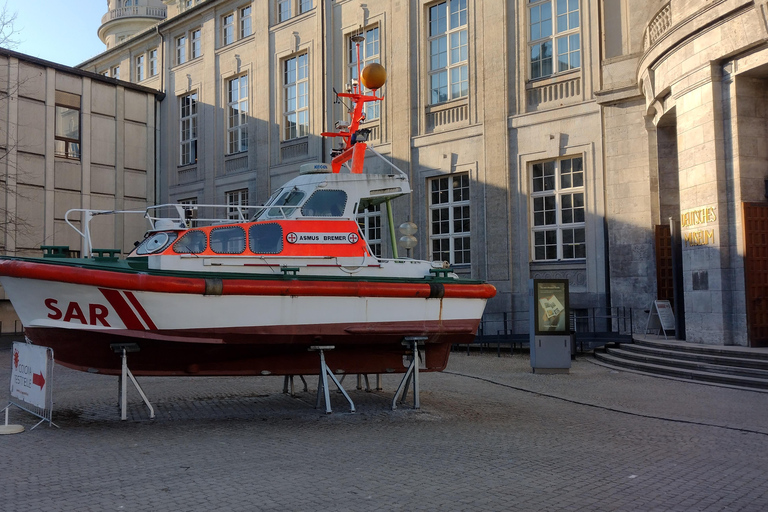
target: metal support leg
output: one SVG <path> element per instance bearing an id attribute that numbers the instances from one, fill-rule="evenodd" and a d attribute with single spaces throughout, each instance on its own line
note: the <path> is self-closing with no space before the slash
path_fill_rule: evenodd
<path id="1" fill-rule="evenodd" d="M 121 353 L 122 363 L 122 369 L 119 381 L 120 392 L 119 399 L 119 405 L 121 409 L 121 420 L 127 420 L 127 382 L 129 377 L 149 410 L 151 420 L 155 417 L 154 410 L 143 390 L 136 379 L 130 371 L 127 364 L 127 352 L 139 350 L 138 345 L 134 344 L 113 344 L 112 347 L 115 352 Z"/>
<path id="2" fill-rule="evenodd" d="M 330 402 L 330 398 L 328 386 L 328 377 L 330 377 L 337 387 L 347 400 L 350 406 L 350 412 L 355 413 L 355 408 L 354 403 L 344 389 L 339 381 L 327 365 L 325 361 L 324 350 L 333 350 L 336 346 L 311 346 L 309 350 L 315 350 L 319 352 L 321 366 L 317 393 L 316 408 L 320 408 L 321 397 L 321 393 L 325 401 L 325 413 L 329 415 L 332 411 Z"/>
<path id="3" fill-rule="evenodd" d="M 403 342 L 403 345 L 412 346 L 412 360 L 403 378 L 394 395 L 392 403 L 392 410 L 396 410 L 398 398 L 402 396 L 402 404 L 407 396 L 411 381 L 413 381 L 414 409 L 420 409 L 419 388 L 419 369 L 420 359 L 418 347 L 419 342 L 424 342 L 429 338 L 425 337 L 406 337 Z"/>
<path id="4" fill-rule="evenodd" d="M 377 374 L 376 377 L 376 391 L 383 391 L 382 382 L 381 374 Z"/>

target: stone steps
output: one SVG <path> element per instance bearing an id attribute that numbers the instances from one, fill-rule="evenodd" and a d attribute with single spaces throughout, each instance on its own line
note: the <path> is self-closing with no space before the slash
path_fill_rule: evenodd
<path id="1" fill-rule="evenodd" d="M 768 390 L 768 352 L 763 352 L 744 350 L 735 350 L 730 347 L 717 347 L 678 343 L 636 341 L 630 344 L 623 344 L 619 347 L 608 347 L 603 351 L 595 351 L 595 357 L 601 364 L 669 377 L 699 381 L 715 384 Z"/>

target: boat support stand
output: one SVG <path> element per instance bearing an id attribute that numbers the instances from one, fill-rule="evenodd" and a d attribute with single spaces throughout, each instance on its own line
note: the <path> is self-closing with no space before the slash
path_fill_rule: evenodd
<path id="1" fill-rule="evenodd" d="M 405 337 L 402 344 L 406 346 L 410 346 L 412 350 L 412 358 L 411 363 L 395 393 L 392 403 L 392 410 L 396 410 L 398 399 L 402 394 L 402 399 L 400 403 L 404 403 L 408 393 L 408 389 L 412 380 L 413 386 L 413 409 L 420 409 L 419 392 L 419 370 L 420 358 L 418 346 L 421 343 L 423 347 L 423 343 L 429 338 L 425 337 Z"/>
<path id="2" fill-rule="evenodd" d="M 328 386 L 328 375 L 331 378 L 350 405 L 350 412 L 355 413 L 355 407 L 353 402 L 333 373 L 327 365 L 325 361 L 324 350 L 333 350 L 336 346 L 329 345 L 327 346 L 310 346 L 309 351 L 318 351 L 320 355 L 320 373 L 317 392 L 316 408 L 320 408 L 321 394 L 323 395 L 325 402 L 325 410 L 326 414 L 331 414 L 332 410 L 331 408 L 329 391 Z"/>
<path id="3" fill-rule="evenodd" d="M 118 381 L 119 389 L 118 404 L 121 410 L 121 420 L 127 420 L 127 381 L 129 377 L 149 410 L 150 418 L 154 419 L 155 415 L 154 410 L 143 390 L 134 376 L 128 367 L 127 360 L 127 352 L 138 352 L 140 349 L 138 345 L 134 343 L 126 343 L 124 344 L 112 344 L 110 345 L 115 353 L 121 354 L 122 362 L 122 370 Z"/>
<path id="4" fill-rule="evenodd" d="M 284 379 L 284 383 L 283 392 L 285 394 L 289 393 L 289 387 L 290 389 L 290 397 L 296 397 L 294 386 L 294 375 L 285 375 Z M 307 383 L 303 375 L 298 375 L 303 384 L 303 391 L 306 392 L 308 391 Z"/>

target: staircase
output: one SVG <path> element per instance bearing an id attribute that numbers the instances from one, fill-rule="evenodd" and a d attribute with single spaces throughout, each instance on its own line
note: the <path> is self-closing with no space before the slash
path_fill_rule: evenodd
<path id="1" fill-rule="evenodd" d="M 678 341 L 642 340 L 635 339 L 632 343 L 627 343 L 612 347 L 606 347 L 604 351 L 595 351 L 595 357 L 599 363 L 607 366 L 627 369 L 674 378 L 698 381 L 713 384 L 768 390 L 768 349 L 752 349 L 740 347 L 701 345 Z"/>

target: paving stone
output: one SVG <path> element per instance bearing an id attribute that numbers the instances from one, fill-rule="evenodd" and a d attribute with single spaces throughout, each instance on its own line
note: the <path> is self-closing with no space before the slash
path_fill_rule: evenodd
<path id="1" fill-rule="evenodd" d="M 129 421 L 119 420 L 117 378 L 77 372 L 58 366 L 54 369 L 54 420 L 61 429 L 42 426 L 15 436 L 0 436 L 0 459 L 5 503 L 14 503 L 13 511 L 38 510 L 385 510 L 768 510 L 768 422 L 768 394 L 682 382 L 610 370 L 579 357 L 568 375 L 531 374 L 528 357 L 452 354 L 447 372 L 421 375 L 421 411 L 407 406 L 388 410 L 399 377 L 385 374 L 383 392 L 356 391 L 353 377 L 344 384 L 359 411 L 351 415 L 342 394 L 332 393 L 333 415 L 314 408 L 317 377 L 307 378 L 310 390 L 295 397 L 282 393 L 282 378 L 138 378 L 157 412 L 153 421 L 135 390 L 129 391 Z M 0 350 L 0 383 L 9 381 L 10 350 Z M 38 420 L 13 408 L 10 421 L 30 428 Z"/>

